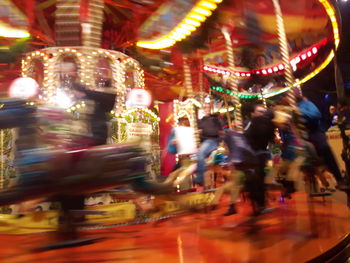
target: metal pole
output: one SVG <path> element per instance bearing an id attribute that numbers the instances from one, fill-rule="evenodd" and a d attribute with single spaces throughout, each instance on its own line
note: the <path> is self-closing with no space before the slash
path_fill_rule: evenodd
<path id="1" fill-rule="evenodd" d="M 240 105 L 240 100 L 238 96 L 239 91 L 238 88 L 237 81 L 233 72 L 235 71 L 234 66 L 234 59 L 233 48 L 231 38 L 229 33 L 226 27 L 222 27 L 222 32 L 224 36 L 226 45 L 229 68 L 231 72 L 231 74 L 228 79 L 228 82 L 231 89 L 234 92 L 233 101 L 235 108 L 234 112 L 235 120 L 235 127 L 237 132 L 243 132 L 242 114 L 240 109 L 241 103 Z"/>

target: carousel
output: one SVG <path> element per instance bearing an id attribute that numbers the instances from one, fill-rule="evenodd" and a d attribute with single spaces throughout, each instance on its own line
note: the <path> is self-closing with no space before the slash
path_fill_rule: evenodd
<path id="1" fill-rule="evenodd" d="M 287 199 L 276 175 L 269 182 L 267 197 L 271 210 L 252 218 L 248 191 L 244 185 L 244 176 L 251 171 L 246 168 L 233 168 L 227 157 L 233 153 L 223 142 L 207 159 L 203 186 L 196 183 L 197 151 L 201 144 L 201 131 L 197 124 L 207 108 L 225 121 L 225 129 L 234 132 L 236 138 L 242 138 L 247 106 L 256 103 L 270 108 L 285 93 L 290 109 L 298 108 L 294 90 L 303 95 L 303 86 L 328 66 L 335 56 L 340 42 L 340 28 L 336 10 L 329 0 L 296 1 L 274 0 L 256 0 L 142 1 L 89 0 L 85 1 L 47 0 L 15 1 L 6 3 L 18 18 L 16 28 L 9 29 L 7 24 L 1 32 L 17 32 L 17 35 L 0 35 L 10 47 L 12 38 L 27 38 L 26 53 L 10 62 L 13 72 L 20 78 L 9 85 L 10 95 L 19 95 L 28 83 L 17 84 L 24 79 L 34 80 L 38 96 L 24 99 L 11 98 L 1 100 L 0 143 L 1 158 L 0 191 L 1 216 L 0 236 L 8 236 L 17 246 L 12 249 L 1 239 L 7 263 L 19 260 L 62 260 L 74 250 L 76 254 L 70 256 L 72 262 L 83 262 L 120 259 L 146 262 L 163 261 L 253 261 L 280 262 L 283 258 L 290 262 L 339 262 L 346 257 L 349 227 L 345 221 L 350 215 L 345 205 L 332 199 L 317 179 L 306 180 L 306 193 L 298 189 L 291 200 Z M 114 100 L 103 107 L 108 138 L 104 144 L 81 143 L 91 136 L 88 119 L 95 117 L 92 109 L 103 102 L 80 96 L 79 92 L 87 90 L 85 94 L 106 94 Z M 348 175 L 349 152 L 348 133 L 340 122 L 338 128 L 328 133 L 329 140 L 345 179 Z M 23 157 L 18 165 L 18 135 L 24 129 L 32 137 L 30 127 L 43 123 L 40 127 L 42 138 L 50 137 L 48 149 L 25 148 Z M 83 197 L 85 206 L 81 209 L 65 207 L 66 198 Z M 238 204 L 238 212 L 222 215 L 223 209 L 232 204 L 233 198 Z M 168 151 L 172 134 L 177 148 L 175 152 Z M 40 179 L 22 180 L 26 174 L 34 174 Z M 299 126 L 296 135 L 302 137 L 305 128 Z M 16 204 L 33 200 L 28 207 Z M 58 178 L 43 181 L 44 175 Z M 118 250 L 113 250 L 113 241 L 118 243 Z M 266 168 L 274 171 L 273 163 Z M 26 252 L 20 251 L 23 242 Z M 230 199 L 222 195 L 229 192 Z M 18 10 L 25 10 L 26 17 Z M 258 247 L 251 246 L 255 241 Z"/>

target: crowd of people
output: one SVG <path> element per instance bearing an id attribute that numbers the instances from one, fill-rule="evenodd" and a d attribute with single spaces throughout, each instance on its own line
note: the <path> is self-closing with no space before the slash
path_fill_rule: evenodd
<path id="1" fill-rule="evenodd" d="M 235 125 L 229 130 L 226 119 L 217 114 L 211 114 L 211 103 L 204 106 L 205 116 L 198 120 L 198 129 L 200 137 L 200 144 L 190 169 L 184 172 L 187 176 L 194 174 L 193 181 L 196 186 L 208 188 L 206 173 L 208 168 L 207 160 L 220 144 L 225 144 L 227 151 L 227 158 L 224 163 L 225 169 L 229 171 L 226 175 L 226 183 L 217 189 L 215 198 L 212 203 L 212 208 L 216 208 L 224 191 L 230 192 L 230 207 L 225 215 L 236 214 L 235 203 L 240 192 L 247 192 L 252 204 L 254 214 L 258 215 L 267 210 L 266 199 L 268 195 L 266 189 L 266 180 L 268 161 L 272 161 L 272 170 L 276 181 L 281 187 L 283 197 L 291 197 L 291 193 L 295 192 L 295 181 L 301 179 L 296 176 L 302 174 L 306 183 L 313 181 L 319 181 L 323 190 L 331 192 L 336 190 L 330 186 L 328 177 L 335 178 L 338 190 L 347 190 L 348 186 L 340 171 L 332 151 L 328 143 L 325 131 L 325 123 L 330 127 L 334 124 L 335 107 L 330 108 L 331 119 L 323 117 L 316 105 L 301 95 L 298 89 L 292 91 L 297 101 L 297 105 L 293 108 L 289 103 L 287 94 L 283 95 L 276 104 L 269 107 L 263 104 L 254 104 L 250 111 L 250 116 L 243 122 L 243 131 L 239 131 Z M 176 140 L 169 140 L 168 149 L 172 149 L 171 153 L 176 154 Z M 167 179 L 175 177 L 179 169 L 184 169 L 181 164 L 176 166 L 175 171 Z M 278 158 L 272 158 L 278 148 Z M 191 157 L 187 156 L 187 160 Z"/>

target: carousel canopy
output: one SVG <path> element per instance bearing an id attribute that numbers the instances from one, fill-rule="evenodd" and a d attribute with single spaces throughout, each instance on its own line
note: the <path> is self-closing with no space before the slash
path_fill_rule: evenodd
<path id="1" fill-rule="evenodd" d="M 274 83 L 272 89 L 280 89 L 283 85 L 283 71 L 276 28 L 275 15 L 272 1 L 266 0 L 185 1 L 181 0 L 175 2 L 159 0 L 104 0 L 101 48 L 120 51 L 138 60 L 145 68 L 146 87 L 152 92 L 155 99 L 164 101 L 187 95 L 183 88 L 182 54 L 189 57 L 194 91 L 207 91 L 214 86 L 225 87 L 228 74 L 236 74 L 239 80 L 239 88 L 244 93 L 256 93 L 255 86 L 264 87 L 270 83 Z M 334 39 L 336 20 L 333 9 L 327 0 L 280 0 L 288 41 L 290 55 L 295 76 L 300 79 L 315 73 L 326 60 L 330 58 L 330 52 L 337 44 Z M 57 20 L 58 16 L 73 13 L 73 6 L 69 9 L 72 1 L 64 1 L 68 11 L 64 14 L 57 13 L 57 0 L 12 0 L 13 6 L 27 15 L 24 18 L 25 24 L 17 24 L 15 28 L 27 30 L 32 36 L 26 47 L 27 51 L 59 45 Z M 153 42 L 174 33 L 174 31 L 184 27 L 185 20 L 195 28 L 188 27 L 184 35 L 167 48 L 160 50 L 147 48 L 137 44 L 141 42 Z M 224 26 L 228 29 L 232 40 L 235 57 L 235 72 L 229 72 L 227 68 L 227 56 L 225 42 L 220 29 Z M 14 75 L 19 75 L 20 69 L 18 60 L 7 69 Z M 87 15 L 81 7 L 77 24 Z M 65 30 L 73 30 L 75 25 L 71 25 Z M 202 20 L 197 12 L 202 12 Z M 0 40 L 5 41 L 2 35 Z"/>

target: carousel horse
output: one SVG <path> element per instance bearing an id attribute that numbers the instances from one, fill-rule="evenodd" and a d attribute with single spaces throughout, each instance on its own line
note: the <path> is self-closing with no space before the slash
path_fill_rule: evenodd
<path id="1" fill-rule="evenodd" d="M 2 206 L 14 204 L 36 199 L 45 199 L 63 203 L 73 201 L 85 195 L 125 185 L 130 185 L 134 191 L 147 194 L 165 194 L 172 192 L 172 188 L 167 185 L 146 180 L 148 174 L 146 170 L 148 158 L 144 151 L 134 144 L 115 144 L 90 147 L 64 148 L 53 145 L 47 147 L 37 142 L 43 137 L 38 130 L 39 115 L 36 107 L 27 103 L 23 100 L 17 99 L 1 99 L 0 120 L 0 129 L 18 128 L 18 137 L 16 143 L 16 154 L 15 161 L 18 172 L 18 181 L 13 186 L 0 191 L 0 205 Z M 81 243 L 77 241 L 76 230 L 77 224 L 84 224 L 83 219 L 77 223 L 76 218 L 82 218 L 90 212 L 83 210 L 62 210 L 60 219 L 64 217 L 64 221 L 59 221 L 59 233 L 67 233 L 72 232 L 64 242 L 74 245 L 83 244 L 86 240 Z M 62 239 L 58 239 L 61 241 L 46 249 L 59 248 L 62 244 Z M 58 141 L 59 137 L 54 139 Z"/>
<path id="2" fill-rule="evenodd" d="M 32 199 L 44 197 L 51 197 L 57 195 L 72 195 L 92 193 L 126 184 L 130 184 L 135 191 L 139 191 L 143 193 L 161 193 L 168 192 L 169 189 L 163 185 L 152 182 L 146 180 L 147 174 L 146 170 L 147 160 L 147 155 L 138 147 L 134 145 L 122 144 L 107 145 L 67 150 L 62 150 L 50 148 L 27 148 L 33 145 L 30 141 L 32 133 L 36 132 L 36 108 L 25 103 L 25 101 L 9 99 L 0 101 L 4 105 L 0 112 L 0 128 L 5 129 L 18 127 L 20 131 L 18 136 L 24 136 L 21 143 L 24 144 L 17 155 L 17 167 L 20 172 L 18 184 L 11 188 L 0 192 L 0 205 L 6 205 L 21 202 Z"/>

